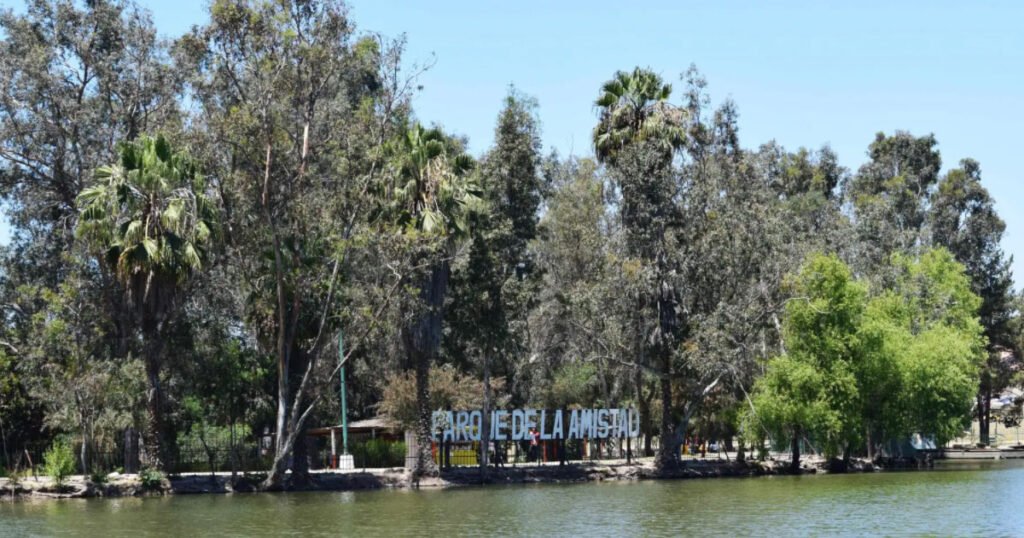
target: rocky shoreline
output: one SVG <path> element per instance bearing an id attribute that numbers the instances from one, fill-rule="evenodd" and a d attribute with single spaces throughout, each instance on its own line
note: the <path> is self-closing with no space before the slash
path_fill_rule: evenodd
<path id="1" fill-rule="evenodd" d="M 658 471 L 650 460 L 629 464 L 622 462 L 597 462 L 509 467 L 491 470 L 486 481 L 481 482 L 478 467 L 459 467 L 444 471 L 437 477 L 424 478 L 417 481 L 403 468 L 379 469 L 343 472 L 313 472 L 305 484 L 289 486 L 286 491 L 350 491 L 384 489 L 438 488 L 507 484 L 575 483 L 631 480 L 700 479 L 793 474 L 785 461 L 741 462 L 721 460 L 689 460 L 674 470 Z M 14 480 L 0 477 L 0 499 L 54 499 L 107 497 L 158 496 L 176 494 L 216 494 L 260 492 L 259 484 L 263 477 L 258 474 L 239 474 L 234 481 L 228 473 L 218 474 L 192 474 L 163 479 L 158 483 L 145 484 L 138 475 L 109 475 L 105 483 L 97 484 L 81 476 L 70 477 L 60 488 L 48 477 L 31 477 Z M 890 461 L 880 466 L 864 460 L 852 460 L 846 470 L 836 471 L 835 462 L 808 458 L 801 470 L 801 474 L 848 472 L 872 472 L 885 470 L 919 468 L 914 461 Z"/>

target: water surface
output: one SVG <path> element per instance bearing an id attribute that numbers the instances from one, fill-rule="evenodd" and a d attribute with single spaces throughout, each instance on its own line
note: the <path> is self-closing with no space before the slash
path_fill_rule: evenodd
<path id="1" fill-rule="evenodd" d="M 1024 536 L 1024 466 L 1005 463 L 948 467 L 936 471 L 847 475 L 516 486 L 417 491 L 211 495 L 146 498 L 0 502 L 0 536 L 421 536 L 568 535 L 675 536 L 685 535 L 812 536 L 861 535 Z"/>

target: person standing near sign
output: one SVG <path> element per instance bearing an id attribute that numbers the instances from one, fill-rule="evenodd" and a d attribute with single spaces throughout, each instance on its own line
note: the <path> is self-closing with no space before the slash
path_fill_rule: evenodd
<path id="1" fill-rule="evenodd" d="M 531 427 L 529 430 L 530 441 L 529 452 L 529 459 L 532 461 L 538 461 L 539 457 L 539 440 L 540 432 Z"/>

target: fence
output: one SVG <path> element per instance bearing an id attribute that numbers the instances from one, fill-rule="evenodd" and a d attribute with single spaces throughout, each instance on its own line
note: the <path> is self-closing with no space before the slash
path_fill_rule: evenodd
<path id="1" fill-rule="evenodd" d="M 595 461 L 635 459 L 643 455 L 637 439 L 611 438 L 602 440 L 580 439 L 539 441 L 537 445 L 531 445 L 529 441 L 512 441 L 492 442 L 489 451 L 489 460 L 491 464 L 512 465 L 541 465 L 547 463 L 564 461 L 568 463 Z M 435 463 L 443 467 L 472 466 L 479 465 L 480 443 L 440 443 L 432 447 Z"/>
<path id="2" fill-rule="evenodd" d="M 350 446 L 350 453 L 353 457 L 353 465 L 355 469 L 403 467 L 407 449 L 405 443 L 380 439 L 368 439 L 355 442 Z M 319 455 L 314 461 L 318 462 L 320 468 L 333 468 L 332 456 L 326 447 L 321 447 L 316 451 Z"/>
<path id="3" fill-rule="evenodd" d="M 247 439 L 235 443 L 209 442 L 205 444 L 189 441 L 179 442 L 176 453 L 169 465 L 169 472 L 174 473 L 229 472 L 233 468 L 240 472 L 264 471 L 271 466 L 273 453 L 260 449 L 258 441 Z M 78 472 L 96 473 L 123 472 L 137 470 L 138 466 L 126 465 L 127 459 L 131 458 L 121 443 L 103 450 L 87 447 L 85 452 L 86 468 L 82 469 L 81 452 L 82 446 L 81 442 L 72 444 L 75 456 Z M 9 470 L 39 468 L 44 464 L 45 447 L 34 446 L 12 451 L 4 466 Z"/>

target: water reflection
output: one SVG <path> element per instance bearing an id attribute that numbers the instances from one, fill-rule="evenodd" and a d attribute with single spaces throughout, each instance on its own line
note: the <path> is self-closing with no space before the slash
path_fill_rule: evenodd
<path id="1" fill-rule="evenodd" d="M 138 536 L 207 535 L 232 536 L 328 535 L 333 536 L 417 536 L 572 535 L 589 534 L 639 536 L 718 535 L 1024 535 L 1024 514 L 1018 508 L 1024 493 L 1024 466 L 1006 462 L 947 466 L 933 472 L 879 473 L 867 475 L 780 477 L 570 485 L 515 486 L 426 491 L 211 495 L 136 499 L 0 502 L 0 535 Z"/>

